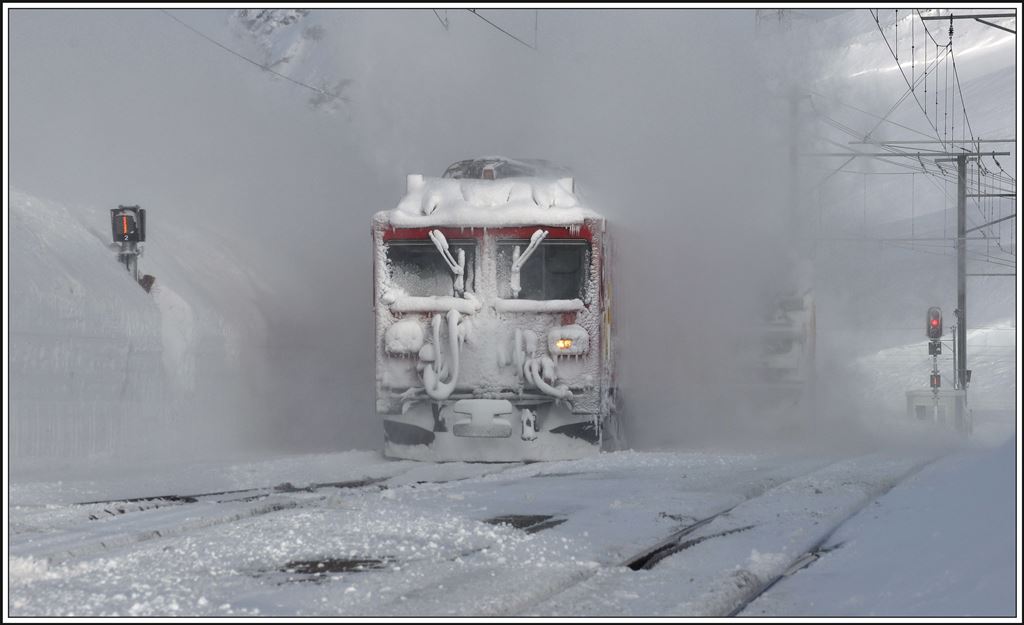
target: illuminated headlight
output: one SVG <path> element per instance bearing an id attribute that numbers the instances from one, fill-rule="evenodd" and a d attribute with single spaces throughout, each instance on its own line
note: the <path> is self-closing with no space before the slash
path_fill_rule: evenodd
<path id="1" fill-rule="evenodd" d="M 578 325 L 575 324 L 554 328 L 548 332 L 548 352 L 554 356 L 569 355 L 578 355 L 587 354 L 589 347 L 589 336 L 586 330 Z"/>

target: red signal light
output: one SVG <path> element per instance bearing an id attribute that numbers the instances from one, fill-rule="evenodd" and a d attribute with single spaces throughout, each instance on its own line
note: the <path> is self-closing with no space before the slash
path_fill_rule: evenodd
<path id="1" fill-rule="evenodd" d="M 942 327 L 942 317 L 941 310 L 937 307 L 932 307 L 928 309 L 926 331 L 929 338 L 934 340 L 941 338 L 943 332 Z"/>

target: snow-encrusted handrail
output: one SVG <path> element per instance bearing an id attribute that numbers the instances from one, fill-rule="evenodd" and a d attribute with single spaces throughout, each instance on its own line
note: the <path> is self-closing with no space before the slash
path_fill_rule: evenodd
<path id="1" fill-rule="evenodd" d="M 440 333 L 441 319 L 440 315 L 435 315 L 432 320 L 434 345 L 436 350 L 434 363 L 427 363 L 423 371 L 424 388 L 426 392 L 432 399 L 439 401 L 449 398 L 454 389 L 459 376 L 460 354 L 460 343 L 458 333 L 458 325 L 460 317 L 459 312 L 451 308 L 446 315 L 448 325 L 450 358 L 452 359 L 452 370 L 448 382 L 440 380 L 444 373 L 445 365 L 440 347 Z"/>
<path id="2" fill-rule="evenodd" d="M 530 300 L 508 299 L 497 299 L 492 302 L 496 312 L 503 313 L 548 313 L 577 312 L 582 310 L 586 307 L 580 299 L 562 300 Z"/>
<path id="3" fill-rule="evenodd" d="M 471 297 L 462 298 L 447 296 L 409 296 L 405 295 L 398 298 L 388 306 L 392 313 L 429 312 L 445 312 L 449 310 L 456 310 L 462 314 L 469 315 L 479 311 L 482 305 L 480 301 Z"/>
<path id="4" fill-rule="evenodd" d="M 554 381 L 555 374 L 554 372 L 555 368 L 553 360 L 549 356 L 533 357 L 526 361 L 524 365 L 524 376 L 527 382 L 533 385 L 546 394 L 554 397 L 558 399 L 567 399 L 572 397 L 572 393 L 567 385 L 562 384 L 557 387 L 548 384 L 544 378 L 547 377 Z"/>

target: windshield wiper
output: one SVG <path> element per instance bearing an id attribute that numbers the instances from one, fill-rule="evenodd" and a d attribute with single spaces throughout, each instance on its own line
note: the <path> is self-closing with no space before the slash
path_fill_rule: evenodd
<path id="1" fill-rule="evenodd" d="M 454 287 L 456 294 L 461 294 L 464 290 L 465 251 L 462 248 L 457 250 L 457 261 L 453 257 L 449 250 L 449 245 L 443 234 L 438 230 L 431 230 L 428 235 L 441 254 L 446 264 L 455 276 Z"/>
<path id="2" fill-rule="evenodd" d="M 512 255 L 512 263 L 510 279 L 512 294 L 515 299 L 521 290 L 520 275 L 521 268 L 530 257 L 539 245 L 548 235 L 548 231 L 539 229 L 534 232 L 528 245 L 525 251 L 520 254 L 520 246 L 515 246 Z"/>

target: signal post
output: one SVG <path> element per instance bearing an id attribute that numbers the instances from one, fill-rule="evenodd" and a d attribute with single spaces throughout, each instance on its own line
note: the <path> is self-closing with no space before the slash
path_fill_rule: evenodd
<path id="1" fill-rule="evenodd" d="M 137 244 L 145 242 L 145 215 L 146 211 L 138 206 L 123 206 L 119 205 L 117 209 L 111 209 L 111 224 L 113 241 L 121 246 L 118 251 L 118 261 L 124 264 L 135 281 L 139 282 L 138 267 L 138 257 L 143 249 Z"/>
<path id="2" fill-rule="evenodd" d="M 937 358 L 941 353 L 941 337 L 943 332 L 941 308 L 936 307 L 928 308 L 926 332 L 929 339 L 929 353 L 932 357 L 932 369 L 930 377 L 930 385 L 933 397 L 933 420 L 938 422 L 939 390 L 941 386 L 941 376 L 939 372 Z"/>

